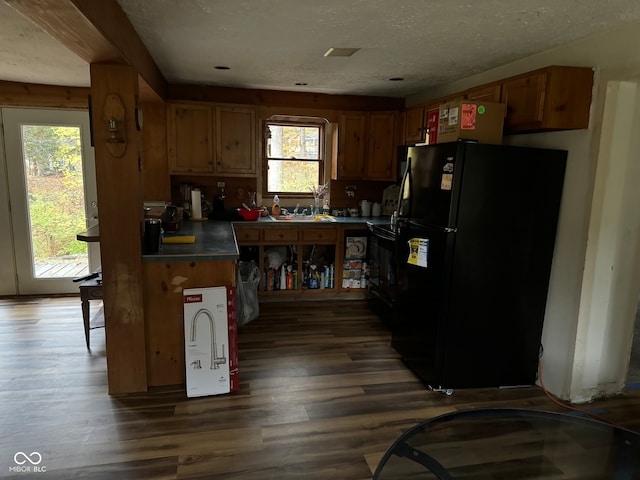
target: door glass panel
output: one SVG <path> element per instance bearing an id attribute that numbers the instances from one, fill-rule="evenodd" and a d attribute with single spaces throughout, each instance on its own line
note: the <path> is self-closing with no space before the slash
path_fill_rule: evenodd
<path id="1" fill-rule="evenodd" d="M 83 185 L 81 132 L 79 127 L 73 126 L 39 125 L 31 125 L 24 124 L 21 129 L 23 158 L 28 204 L 28 218 L 32 258 L 33 278 L 73 278 L 89 272 L 87 244 L 76 240 L 75 235 L 86 228 Z"/>
<path id="2" fill-rule="evenodd" d="M 82 242 L 77 240 L 77 234 L 90 228 L 97 227 L 98 217 L 94 153 L 91 145 L 89 112 L 58 109 L 0 108 L 0 116 L 4 129 L 4 152 L 7 158 L 0 166 L 0 175 L 7 183 L 0 182 L 0 194 L 9 200 L 6 204 L 0 203 L 0 217 L 10 228 L 0 229 L 0 264 L 14 270 L 13 274 L 0 276 L 0 292 L 9 295 L 38 295 L 78 293 L 78 285 L 72 280 L 100 268 L 100 255 L 99 242 Z"/>

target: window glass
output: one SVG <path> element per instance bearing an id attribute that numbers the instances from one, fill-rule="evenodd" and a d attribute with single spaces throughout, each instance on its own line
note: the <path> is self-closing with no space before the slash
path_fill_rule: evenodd
<path id="1" fill-rule="evenodd" d="M 266 194 L 286 194 L 302 196 L 310 196 L 313 188 L 324 183 L 324 124 L 300 121 L 274 122 L 267 122 L 265 153 L 266 159 Z"/>

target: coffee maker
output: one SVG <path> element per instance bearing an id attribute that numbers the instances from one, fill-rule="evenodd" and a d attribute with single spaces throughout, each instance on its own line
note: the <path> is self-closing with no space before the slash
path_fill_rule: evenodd
<path id="1" fill-rule="evenodd" d="M 177 206 L 173 205 L 168 205 L 165 207 L 165 211 L 162 217 L 162 224 L 164 231 L 171 232 L 179 231 L 180 225 L 179 210 Z"/>

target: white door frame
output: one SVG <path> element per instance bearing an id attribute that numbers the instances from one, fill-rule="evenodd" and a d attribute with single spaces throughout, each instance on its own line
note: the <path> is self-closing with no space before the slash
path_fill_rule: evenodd
<path id="1" fill-rule="evenodd" d="M 28 206 L 24 184 L 24 168 L 22 150 L 21 125 L 26 124 L 65 125 L 81 127 L 83 167 L 86 227 L 97 225 L 97 201 L 94 152 L 91 146 L 89 111 L 77 110 L 23 108 L 1 108 L 0 112 L 3 128 L 3 147 L 0 159 L 4 160 L 0 166 L 0 195 L 7 200 L 4 207 L 0 207 L 0 223 L 9 226 L 0 236 L 0 262 L 11 267 L 11 272 L 2 273 L 0 280 L 0 295 L 38 295 L 78 293 L 78 285 L 67 278 L 56 279 L 42 278 L 33 278 L 28 213 Z M 100 266 L 99 243 L 88 243 L 89 269 L 94 270 Z"/>

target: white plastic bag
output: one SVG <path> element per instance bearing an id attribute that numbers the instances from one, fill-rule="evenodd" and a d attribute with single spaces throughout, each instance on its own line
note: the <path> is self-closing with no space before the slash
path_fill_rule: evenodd
<path id="1" fill-rule="evenodd" d="M 238 304 L 237 308 L 238 318 L 237 322 L 239 327 L 245 325 L 257 318 L 259 314 L 258 289 L 260 282 L 260 272 L 258 267 L 254 261 L 249 262 L 239 262 L 237 274 L 237 292 Z"/>

